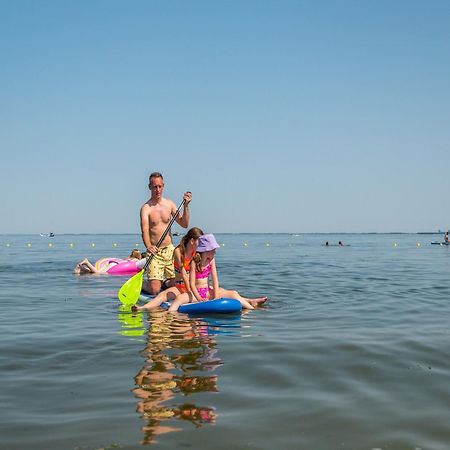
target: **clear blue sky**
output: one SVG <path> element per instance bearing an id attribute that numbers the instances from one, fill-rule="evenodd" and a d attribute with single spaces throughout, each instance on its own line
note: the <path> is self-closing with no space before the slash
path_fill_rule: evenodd
<path id="1" fill-rule="evenodd" d="M 413 0 L 254 1 L 150 1 L 46 1 L 0 0 L 0 82 L 1 210 L 0 233 L 102 233 L 139 232 L 139 206 L 147 200 L 148 173 L 161 170 L 166 180 L 166 196 L 179 203 L 185 190 L 193 191 L 191 224 L 212 232 L 309 232 L 422 231 L 450 227 L 450 2 Z"/>

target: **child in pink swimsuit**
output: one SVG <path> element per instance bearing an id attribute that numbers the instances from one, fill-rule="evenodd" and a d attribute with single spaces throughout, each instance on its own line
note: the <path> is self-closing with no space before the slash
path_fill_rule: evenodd
<path id="1" fill-rule="evenodd" d="M 169 310 L 174 312 L 182 304 L 191 301 L 197 302 L 210 300 L 220 298 L 231 298 L 239 300 L 244 309 L 252 309 L 256 306 L 267 301 L 267 297 L 252 298 L 246 298 L 242 296 L 235 290 L 227 290 L 219 286 L 215 260 L 215 251 L 219 246 L 213 234 L 206 234 L 199 237 L 196 254 L 191 262 L 189 274 L 191 288 L 194 299 L 188 299 L 188 297 L 179 297 L 173 302 Z"/>

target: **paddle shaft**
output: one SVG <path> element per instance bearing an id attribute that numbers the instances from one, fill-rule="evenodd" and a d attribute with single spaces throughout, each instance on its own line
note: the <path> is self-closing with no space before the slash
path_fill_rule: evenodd
<path id="1" fill-rule="evenodd" d="M 179 206 L 176 212 L 172 218 L 164 232 L 156 245 L 159 249 L 159 247 L 165 239 L 171 228 L 171 227 L 178 216 L 180 212 L 181 209 L 185 203 L 185 202 L 184 198 L 182 202 Z M 154 256 L 155 256 L 152 252 L 147 258 L 147 260 L 145 264 L 142 269 L 142 272 L 145 272 Z"/>

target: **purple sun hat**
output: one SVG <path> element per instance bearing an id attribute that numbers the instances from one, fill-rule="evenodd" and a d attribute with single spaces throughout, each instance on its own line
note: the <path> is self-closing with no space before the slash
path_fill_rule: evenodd
<path id="1" fill-rule="evenodd" d="M 220 247 L 215 238 L 213 234 L 205 234 L 201 236 L 200 236 L 198 240 L 197 252 L 202 252 L 211 251 L 216 249 Z"/>

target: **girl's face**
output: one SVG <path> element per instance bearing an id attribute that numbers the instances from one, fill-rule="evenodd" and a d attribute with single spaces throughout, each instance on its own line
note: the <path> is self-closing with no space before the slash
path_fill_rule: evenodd
<path id="1" fill-rule="evenodd" d="M 203 257 L 205 261 L 209 261 L 208 262 L 214 259 L 215 254 L 215 250 L 210 250 L 212 251 L 207 251 L 203 253 Z"/>
<path id="2" fill-rule="evenodd" d="M 198 244 L 198 239 L 191 238 L 189 241 L 189 245 L 192 250 L 193 251 L 195 252 L 197 248 Z"/>

